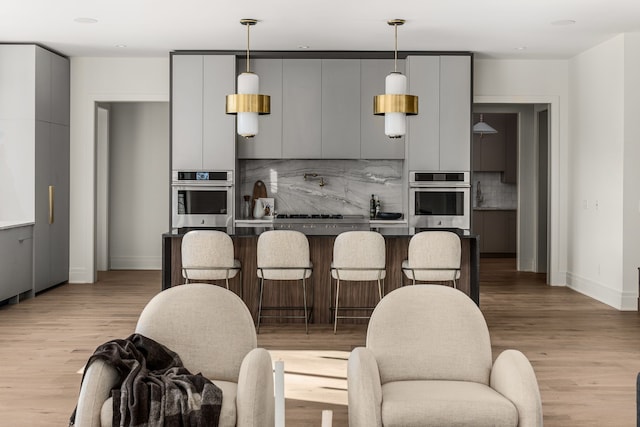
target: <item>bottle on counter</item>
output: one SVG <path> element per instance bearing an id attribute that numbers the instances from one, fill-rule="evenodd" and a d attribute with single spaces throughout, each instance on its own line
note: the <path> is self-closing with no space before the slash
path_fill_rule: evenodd
<path id="1" fill-rule="evenodd" d="M 375 218 L 376 210 L 376 204 L 375 199 L 373 194 L 371 195 L 370 204 L 370 212 L 369 210 L 370 219 L 374 219 Z"/>
<path id="2" fill-rule="evenodd" d="M 375 201 L 375 218 L 378 218 L 381 208 L 381 205 L 380 200 L 378 196 L 376 196 Z"/>
<path id="3" fill-rule="evenodd" d="M 243 219 L 251 219 L 251 212 L 250 195 L 243 195 L 244 201 L 242 215 Z"/>

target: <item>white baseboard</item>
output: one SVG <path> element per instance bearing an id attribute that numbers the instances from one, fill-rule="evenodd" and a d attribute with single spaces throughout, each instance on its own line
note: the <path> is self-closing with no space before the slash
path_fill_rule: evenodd
<path id="1" fill-rule="evenodd" d="M 93 283 L 94 281 L 93 274 L 85 268 L 70 268 L 69 274 L 69 278 L 68 283 Z"/>
<path id="2" fill-rule="evenodd" d="M 162 269 L 162 258 L 159 256 L 132 256 L 128 257 L 110 257 L 110 269 L 115 270 L 158 270 Z"/>
<path id="3" fill-rule="evenodd" d="M 601 302 L 622 311 L 637 311 L 637 294 L 629 292 L 623 292 L 611 288 L 607 285 L 590 280 L 568 272 L 567 275 L 567 286 L 576 291 Z"/>

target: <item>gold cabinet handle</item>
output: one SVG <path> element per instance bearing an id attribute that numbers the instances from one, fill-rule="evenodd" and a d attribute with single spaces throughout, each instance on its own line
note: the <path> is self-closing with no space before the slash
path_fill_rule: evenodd
<path id="1" fill-rule="evenodd" d="M 51 185 L 48 187 L 49 191 L 49 224 L 53 224 L 54 222 L 54 205 L 55 191 L 55 187 Z"/>

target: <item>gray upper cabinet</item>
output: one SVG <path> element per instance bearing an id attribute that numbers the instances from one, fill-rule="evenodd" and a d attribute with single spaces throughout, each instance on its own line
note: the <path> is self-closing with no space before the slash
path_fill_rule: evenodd
<path id="1" fill-rule="evenodd" d="M 179 170 L 200 169 L 202 165 L 202 151 L 203 117 L 202 113 L 203 101 L 203 55 L 173 55 L 172 60 L 172 169 Z"/>
<path id="2" fill-rule="evenodd" d="M 321 117 L 322 131 L 322 158 L 329 159 L 359 159 L 361 138 L 360 133 L 360 59 L 322 59 L 322 113 Z"/>
<path id="3" fill-rule="evenodd" d="M 321 143 L 322 138 L 321 115 L 322 110 L 321 103 L 322 64 L 320 59 L 283 59 L 283 89 L 282 93 L 283 115 L 282 157 L 305 159 L 320 158 L 322 154 Z"/>
<path id="4" fill-rule="evenodd" d="M 257 136 L 247 139 L 236 134 L 238 158 L 243 159 L 280 159 L 282 155 L 282 97 L 283 59 L 264 59 L 260 58 L 251 61 L 251 71 L 256 73 L 260 80 L 260 94 L 270 95 L 270 114 L 259 116 L 259 130 Z M 238 60 L 238 74 L 246 69 L 246 60 Z"/>
<path id="5" fill-rule="evenodd" d="M 234 55 L 204 55 L 203 94 L 204 94 L 202 116 L 203 125 L 202 148 L 202 169 L 211 170 L 235 170 L 235 146 L 234 142 L 235 130 L 235 116 L 226 114 L 226 95 L 235 93 L 236 71 L 236 60 Z"/>
<path id="6" fill-rule="evenodd" d="M 51 122 L 54 123 L 68 126 L 70 119 L 70 64 L 69 59 L 50 53 L 51 63 L 51 79 L 52 83 L 51 92 Z"/>
<path id="7" fill-rule="evenodd" d="M 416 170 L 435 171 L 440 170 L 439 158 L 440 154 L 439 140 L 440 136 L 440 91 L 439 87 L 440 81 L 440 56 L 409 56 L 406 61 L 408 81 L 408 93 L 419 97 L 419 115 L 408 118 L 408 146 L 407 150 L 408 154 L 409 170 Z"/>
<path id="8" fill-rule="evenodd" d="M 470 171 L 471 123 L 471 56 L 441 56 L 440 61 L 440 170 L 449 171 Z"/>
<path id="9" fill-rule="evenodd" d="M 225 96 L 235 92 L 235 55 L 172 55 L 172 169 L 179 170 L 219 169 L 224 170 L 233 169 L 235 164 L 234 132 L 235 122 L 234 116 L 225 114 Z"/>
<path id="10" fill-rule="evenodd" d="M 385 59 L 364 59 L 360 61 L 361 65 L 360 91 L 361 95 L 360 102 L 360 126 L 361 130 L 360 157 L 364 159 L 404 159 L 405 153 L 405 137 L 393 139 L 386 136 L 384 132 L 384 116 L 373 116 L 373 100 L 376 95 L 385 94 L 385 77 L 394 70 L 394 61 Z M 398 61 L 398 71 L 405 73 L 405 61 Z"/>
<path id="11" fill-rule="evenodd" d="M 419 115 L 409 119 L 408 144 L 409 170 L 450 171 L 470 171 L 471 101 L 471 57 L 465 55 L 453 56 L 412 56 L 407 58 L 407 72 L 409 80 L 409 93 L 420 96 Z"/>

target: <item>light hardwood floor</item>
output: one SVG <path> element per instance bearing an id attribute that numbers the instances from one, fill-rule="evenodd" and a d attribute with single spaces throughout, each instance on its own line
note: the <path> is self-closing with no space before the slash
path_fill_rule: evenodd
<path id="1" fill-rule="evenodd" d="M 568 289 L 545 286 L 541 275 L 514 272 L 514 260 L 483 259 L 481 265 L 481 308 L 489 325 L 495 358 L 504 348 L 518 348 L 530 358 L 536 372 L 542 396 L 545 426 L 635 426 L 635 378 L 640 369 L 640 315 L 636 312 L 620 312 Z M 65 426 L 76 402 L 81 376 L 79 372 L 96 346 L 110 339 L 127 337 L 133 330 L 139 313 L 148 300 L 160 290 L 160 273 L 155 271 L 105 272 L 96 284 L 66 284 L 15 305 L 0 307 L 0 359 L 3 369 L 0 381 L 0 426 Z M 286 420 L 288 426 L 320 426 L 321 409 L 333 409 L 335 427 L 347 425 L 346 388 L 346 359 L 351 348 L 364 344 L 366 327 L 362 325 L 341 325 L 337 335 L 332 334 L 331 325 L 312 325 L 309 335 L 305 335 L 303 325 L 264 325 L 259 336 L 259 345 L 272 351 L 273 358 L 285 360 L 286 380 Z"/>

